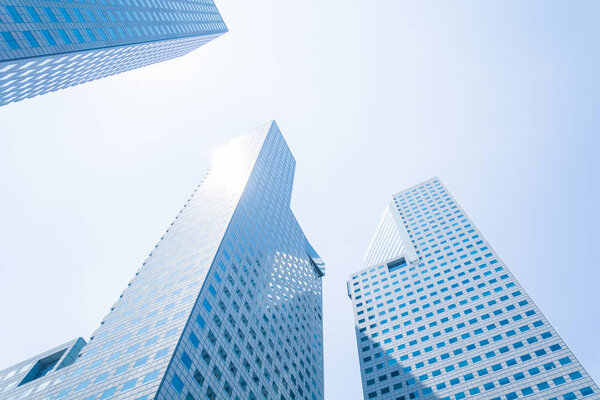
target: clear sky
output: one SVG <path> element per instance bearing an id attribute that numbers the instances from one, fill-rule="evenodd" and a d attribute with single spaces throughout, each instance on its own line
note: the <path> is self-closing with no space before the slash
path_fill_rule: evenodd
<path id="1" fill-rule="evenodd" d="M 292 207 L 305 232 L 328 265 L 324 289 L 326 399 L 362 399 L 351 304 L 344 287 L 347 276 L 357 270 L 382 211 L 393 193 L 436 175 L 442 179 L 594 378 L 600 384 L 600 303 L 598 250 L 600 239 L 600 138 L 599 1 L 410 2 L 397 0 L 343 0 L 266 1 L 216 0 L 230 32 L 185 57 L 0 108 L 0 313 L 0 369 L 78 336 L 89 337 L 207 170 L 211 151 L 221 143 L 275 118 L 298 161 Z"/>

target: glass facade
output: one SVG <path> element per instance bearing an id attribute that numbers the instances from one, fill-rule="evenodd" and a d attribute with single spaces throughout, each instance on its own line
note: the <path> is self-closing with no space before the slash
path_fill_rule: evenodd
<path id="1" fill-rule="evenodd" d="M 0 105 L 9 103 L 144 66 L 183 55 L 227 31 L 225 24 L 212 0 L 60 0 L 56 1 L 38 0 L 6 0 L 0 3 Z"/>
<path id="2" fill-rule="evenodd" d="M 323 360 L 321 279 L 324 274 L 324 264 L 305 237 L 290 208 L 295 161 L 276 124 L 272 122 L 232 141 L 216 152 L 212 168 L 184 206 L 86 345 L 81 338 L 58 347 L 0 372 L 0 399 L 83 399 L 88 400 L 113 399 L 239 399 L 314 400 L 323 398 Z"/>
<path id="3" fill-rule="evenodd" d="M 510 400 L 517 399 L 567 400 L 600 398 L 600 390 L 506 266 L 437 177 L 396 194 L 386 209 L 364 259 L 364 269 L 350 276 L 348 283 L 348 293 L 353 303 L 364 398 L 393 400 L 424 399 L 454 400 L 465 399 Z"/>

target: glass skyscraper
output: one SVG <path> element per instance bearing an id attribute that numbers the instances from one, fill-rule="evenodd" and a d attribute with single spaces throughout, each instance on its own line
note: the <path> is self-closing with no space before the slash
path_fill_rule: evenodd
<path id="1" fill-rule="evenodd" d="M 212 0 L 6 0 L 0 4 L 0 105 L 24 99 L 123 72 L 183 55 L 226 32 L 227 28 Z"/>
<path id="2" fill-rule="evenodd" d="M 389 400 L 428 399 L 449 400 L 472 399 L 499 400 L 528 399 L 560 400 L 600 398 L 600 390 L 500 258 L 440 181 L 435 178 L 394 195 L 392 201 L 386 208 L 363 261 L 364 269 L 350 276 L 348 283 L 348 293 L 353 303 L 364 398 Z"/>
<path id="3" fill-rule="evenodd" d="M 324 264 L 304 235 L 290 208 L 295 161 L 276 124 L 272 122 L 232 141 L 216 152 L 212 168 L 181 210 L 87 343 L 81 337 L 0 372 L 0 399 L 80 399 L 91 400 L 116 399 L 149 400 L 236 399 L 323 400 L 323 360 L 321 280 L 324 274 Z"/>

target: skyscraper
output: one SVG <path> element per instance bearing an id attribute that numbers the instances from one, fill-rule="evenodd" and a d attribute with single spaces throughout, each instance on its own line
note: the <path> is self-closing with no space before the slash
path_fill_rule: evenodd
<path id="1" fill-rule="evenodd" d="M 353 303 L 364 398 L 389 400 L 428 399 L 450 400 L 469 399 L 503 400 L 524 399 L 564 400 L 600 397 L 600 390 L 506 266 L 437 177 L 394 195 L 392 201 L 386 208 L 363 261 L 364 269 L 350 276 L 347 292 Z"/>
<path id="2" fill-rule="evenodd" d="M 0 5 L 0 106 L 6 104 L 123 72 L 183 55 L 228 31 L 212 0 L 89 0 L 49 2 L 45 0 L 8 0 Z"/>
<path id="3" fill-rule="evenodd" d="M 262 399 L 311 400 L 323 398 L 323 365 L 321 279 L 324 274 L 324 264 L 305 237 L 290 208 L 295 161 L 276 124 L 272 122 L 232 141 L 215 153 L 213 166 L 94 333 L 87 344 L 81 337 L 0 372 L 0 399 L 137 399 Z"/>

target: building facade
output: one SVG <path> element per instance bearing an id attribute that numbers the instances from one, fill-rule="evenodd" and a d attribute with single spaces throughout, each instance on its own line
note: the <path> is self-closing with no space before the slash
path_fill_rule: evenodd
<path id="1" fill-rule="evenodd" d="M 295 161 L 276 124 L 272 122 L 232 141 L 216 152 L 213 166 L 123 292 L 87 343 L 81 337 L 0 372 L 0 400 L 30 399 L 74 399 L 97 400 L 103 399 L 159 400 L 228 399 L 323 400 L 323 361 L 321 279 L 324 274 L 324 264 L 305 237 L 290 208 Z"/>
<path id="2" fill-rule="evenodd" d="M 79 0 L 75 1 L 21 0 L 8 0 L 0 4 L 0 105 L 17 101 L 181 56 L 224 33 L 228 30 L 212 0 Z"/>
<path id="3" fill-rule="evenodd" d="M 450 400 L 471 399 L 502 400 L 527 399 L 562 400 L 600 398 L 600 390 L 503 262 L 437 177 L 396 194 L 386 209 L 364 258 L 364 269 L 350 276 L 348 283 L 348 293 L 353 303 L 364 398 L 389 400 L 428 399 Z"/>

